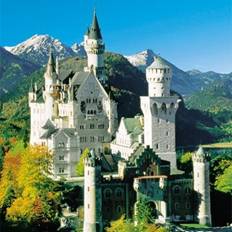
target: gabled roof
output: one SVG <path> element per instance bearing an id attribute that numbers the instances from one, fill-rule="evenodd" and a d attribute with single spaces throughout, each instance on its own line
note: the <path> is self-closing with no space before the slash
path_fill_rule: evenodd
<path id="1" fill-rule="evenodd" d="M 94 12 L 93 19 L 91 27 L 90 27 L 88 35 L 90 39 L 96 39 L 94 40 L 102 39 L 102 38 L 99 25 L 98 22 L 95 10 Z"/>
<path id="2" fill-rule="evenodd" d="M 51 120 L 49 118 L 44 125 L 44 126 L 41 127 L 44 129 L 54 129 L 55 127 Z"/>
<path id="3" fill-rule="evenodd" d="M 50 138 L 52 134 L 56 133 L 58 129 L 48 129 L 48 130 L 44 132 L 44 134 L 39 138 L 43 139 L 47 139 Z"/>
<path id="4" fill-rule="evenodd" d="M 131 135 L 134 140 L 134 141 L 138 141 L 138 135 L 139 135 L 143 133 L 143 125 L 141 123 L 140 117 L 136 117 L 132 118 L 122 118 L 122 120 L 124 124 L 128 134 L 132 134 Z"/>
<path id="5" fill-rule="evenodd" d="M 76 72 L 72 79 L 71 84 L 74 85 L 78 85 L 80 86 L 88 76 L 89 74 L 89 72 L 86 72 L 82 71 L 80 72 Z"/>

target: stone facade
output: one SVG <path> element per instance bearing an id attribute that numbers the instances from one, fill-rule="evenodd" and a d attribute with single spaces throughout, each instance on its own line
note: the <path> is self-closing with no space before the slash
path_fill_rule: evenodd
<path id="1" fill-rule="evenodd" d="M 88 59 L 88 66 L 82 71 L 66 76 L 60 76 L 58 64 L 55 61 L 51 52 L 44 77 L 44 83 L 43 87 L 38 89 L 36 84 L 32 86 L 29 92 L 29 101 L 31 120 L 30 144 L 34 145 L 36 144 L 47 145 L 49 150 L 54 154 L 52 172 L 54 177 L 76 177 L 75 166 L 78 161 L 83 150 L 87 147 L 97 153 L 103 152 L 105 144 L 109 144 L 117 128 L 117 105 L 115 101 L 110 98 L 104 87 L 106 79 L 104 72 L 104 46 L 96 16 L 94 13 L 93 22 L 84 38 Z"/>
<path id="2" fill-rule="evenodd" d="M 144 201 L 151 207 L 154 219 L 157 223 L 176 222 L 198 222 L 202 224 L 211 224 L 209 195 L 209 183 L 203 181 L 203 175 L 207 179 L 208 173 L 201 169 L 198 169 L 200 179 L 196 177 L 194 181 L 191 175 L 185 175 L 180 172 L 171 175 L 170 168 L 170 162 L 160 159 L 153 150 L 149 148 L 145 148 L 141 146 L 140 149 L 133 153 L 128 160 L 122 159 L 118 162 L 117 174 L 109 173 L 107 175 L 97 171 L 101 165 L 101 157 L 97 158 L 96 170 L 91 173 L 98 173 L 96 180 L 97 187 L 90 192 L 92 184 L 88 175 L 90 174 L 85 174 L 85 196 L 87 200 L 84 202 L 87 213 L 92 204 L 93 204 L 97 213 L 101 212 L 102 220 L 95 223 L 99 225 L 97 231 L 103 231 L 99 228 L 104 228 L 110 221 L 115 220 L 124 214 L 128 217 L 136 216 L 139 202 Z M 93 212 L 85 215 L 85 220 L 89 221 Z M 197 161 L 194 154 L 193 162 L 196 170 Z M 95 198 L 91 197 L 95 193 L 96 189 L 99 193 Z M 89 166 L 87 161 L 85 168 L 89 171 Z M 87 160 L 91 160 L 93 156 L 90 154 Z M 196 192 L 204 197 L 200 199 Z M 83 232 L 91 232 L 96 230 L 86 230 Z M 196 185 L 201 186 L 201 189 L 196 189 Z M 97 220 L 97 216 L 94 218 Z"/>
<path id="3" fill-rule="evenodd" d="M 44 77 L 44 85 L 39 89 L 36 84 L 31 86 L 29 93 L 29 102 L 31 118 L 31 125 L 30 144 L 46 145 L 53 154 L 52 174 L 54 178 L 61 177 L 76 177 L 75 167 L 84 149 L 89 148 L 91 152 L 85 161 L 84 194 L 84 232 L 102 232 L 104 227 L 112 220 L 119 218 L 123 214 L 130 218 L 137 213 L 137 205 L 142 200 L 146 200 L 152 208 L 155 220 L 162 223 L 169 222 L 189 222 L 196 221 L 203 224 L 211 224 L 208 156 L 203 151 L 201 147 L 193 157 L 193 167 L 194 173 L 193 177 L 184 175 L 176 169 L 175 124 L 175 115 L 178 108 L 178 96 L 170 92 L 170 84 L 172 76 L 172 69 L 161 57 L 156 57 L 154 61 L 145 71 L 149 89 L 148 96 L 141 96 L 141 108 L 144 115 L 131 118 L 122 118 L 118 128 L 117 103 L 110 96 L 105 87 L 107 79 L 104 70 L 104 45 L 96 16 L 94 12 L 93 22 L 84 37 L 85 48 L 88 56 L 88 66 L 82 71 L 65 76 L 60 75 L 58 64 L 51 52 Z M 110 147 L 113 152 L 104 153 L 104 147 Z"/>

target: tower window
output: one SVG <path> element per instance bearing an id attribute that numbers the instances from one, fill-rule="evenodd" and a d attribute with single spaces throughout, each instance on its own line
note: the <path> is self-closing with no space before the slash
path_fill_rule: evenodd
<path id="1" fill-rule="evenodd" d="M 166 104 L 164 103 L 162 103 L 161 108 L 161 109 L 166 115 L 167 111 Z"/>
<path id="2" fill-rule="evenodd" d="M 156 143 L 156 149 L 160 148 L 159 147 L 158 143 L 157 145 Z"/>
<path id="3" fill-rule="evenodd" d="M 166 130 L 166 136 L 170 135 L 169 134 L 168 130 L 167 132 Z"/>
<path id="4" fill-rule="evenodd" d="M 88 210 L 90 208 L 90 204 L 88 204 Z"/>
<path id="5" fill-rule="evenodd" d="M 88 193 L 90 191 L 90 187 L 88 185 L 87 189 Z"/>

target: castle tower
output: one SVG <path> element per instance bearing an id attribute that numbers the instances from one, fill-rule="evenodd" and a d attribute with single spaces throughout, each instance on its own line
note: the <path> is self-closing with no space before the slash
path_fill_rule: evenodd
<path id="1" fill-rule="evenodd" d="M 146 79 L 148 83 L 148 96 L 144 96 L 140 97 L 141 108 L 143 112 L 144 116 L 144 142 L 145 146 L 150 146 L 160 157 L 160 158 L 165 160 L 170 161 L 172 168 L 176 168 L 176 156 L 175 133 L 175 118 L 176 112 L 178 108 L 178 95 L 170 95 L 170 86 L 172 75 L 172 70 L 170 66 L 162 59 L 160 57 L 156 57 L 154 61 L 146 70 Z"/>
<path id="2" fill-rule="evenodd" d="M 211 217 L 210 196 L 210 185 L 209 176 L 210 172 L 209 167 L 209 155 L 205 154 L 202 147 L 200 146 L 198 150 L 192 157 L 193 163 L 194 185 L 194 190 L 196 194 L 196 200 L 197 204 L 195 220 L 199 222 L 199 224 L 209 225 L 210 227 L 211 223 Z"/>
<path id="3" fill-rule="evenodd" d="M 103 42 L 101 33 L 96 14 L 95 10 L 94 12 L 93 19 L 91 27 L 87 29 L 87 31 L 84 37 L 84 46 L 87 53 L 88 63 L 88 65 L 87 69 L 93 69 L 95 74 L 98 78 L 102 84 L 105 84 L 106 78 L 104 72 L 104 53 L 105 47 L 104 42 Z"/>
<path id="4" fill-rule="evenodd" d="M 50 53 L 47 66 L 46 71 L 44 75 L 45 83 L 45 88 L 43 92 L 43 97 L 45 102 L 46 116 L 47 119 L 52 119 L 53 113 L 54 99 L 59 96 L 58 95 L 57 88 L 56 88 L 58 77 L 56 71 L 56 63 L 52 53 L 51 51 Z"/>
<path id="5" fill-rule="evenodd" d="M 85 159 L 84 190 L 84 227 L 83 232 L 99 232 L 103 231 L 102 225 L 101 206 L 102 199 L 101 196 L 101 190 L 99 184 L 100 184 L 101 170 L 101 166 L 99 165 L 99 161 L 93 151 L 91 151 L 89 155 L 90 156 Z"/>

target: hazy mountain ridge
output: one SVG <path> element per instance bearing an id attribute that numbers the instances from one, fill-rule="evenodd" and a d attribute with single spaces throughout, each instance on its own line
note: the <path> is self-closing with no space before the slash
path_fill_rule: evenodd
<path id="1" fill-rule="evenodd" d="M 184 96 L 188 96 L 204 88 L 210 83 L 218 79 L 222 79 L 232 75 L 230 74 L 222 74 L 211 71 L 207 72 L 202 72 L 198 70 L 191 70 L 186 72 L 180 69 L 170 62 L 163 58 L 172 68 L 173 72 L 173 79 L 171 84 L 171 88 L 176 91 L 180 93 Z M 148 67 L 154 60 L 155 56 L 158 56 L 151 49 L 147 49 L 147 50 L 129 56 L 125 56 L 131 64 L 135 66 L 141 70 L 141 71 L 145 72 L 146 67 Z"/>
<path id="2" fill-rule="evenodd" d="M 4 48 L 0 47 L 0 99 L 3 99 L 3 95 L 5 98 L 9 92 L 10 93 L 12 91 L 16 91 L 19 83 L 29 75 L 40 67 L 37 65 L 28 61 L 24 60 L 19 57 L 14 55 L 6 50 Z"/>
<path id="3" fill-rule="evenodd" d="M 11 47 L 5 47 L 10 51 L 15 54 L 22 59 L 27 60 L 40 66 L 47 63 L 48 55 L 51 48 L 54 54 L 60 59 L 65 59 L 69 57 L 85 57 L 86 55 L 84 48 L 83 42 L 79 44 L 75 43 L 70 47 L 69 47 L 60 41 L 48 35 L 35 35 L 23 42 L 15 46 Z M 231 74 L 221 74 L 214 72 L 202 72 L 198 70 L 192 70 L 185 72 L 177 67 L 173 64 L 163 58 L 173 69 L 173 79 L 171 84 L 171 88 L 185 97 L 191 96 L 192 94 L 197 92 L 203 89 L 216 80 L 221 79 L 227 78 L 231 76 Z M 153 62 L 156 55 L 151 49 L 148 49 L 130 56 L 124 56 L 132 65 L 140 70 L 144 73 L 147 66 L 148 66 Z M 6 86 L 8 77 L 4 78 L 5 74 L 4 73 L 2 79 L 5 79 Z M 21 76 L 19 75 L 13 82 L 17 82 Z M 0 96 L 2 96 L 7 91 L 1 91 Z M 7 85 L 11 86 L 10 81 Z M 137 77 L 135 75 L 134 79 Z M 145 74 L 144 77 L 145 80 Z"/>

